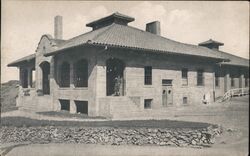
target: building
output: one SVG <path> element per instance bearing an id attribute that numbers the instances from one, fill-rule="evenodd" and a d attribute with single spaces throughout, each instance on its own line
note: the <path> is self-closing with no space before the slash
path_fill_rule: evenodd
<path id="1" fill-rule="evenodd" d="M 200 105 L 205 102 L 213 102 L 217 97 L 221 97 L 229 90 L 233 88 L 244 88 L 249 86 L 249 60 L 242 58 L 220 51 L 218 48 L 224 44 L 210 39 L 197 45 L 186 44 L 174 41 L 161 36 L 160 22 L 157 21 L 146 24 L 146 30 L 141 30 L 127 25 L 135 19 L 117 12 L 111 15 L 86 24 L 87 27 L 92 27 L 92 31 L 86 33 L 67 40 L 62 39 L 63 33 L 62 16 L 55 16 L 55 27 L 54 38 L 50 35 L 43 35 L 34 54 L 27 56 L 9 64 L 8 66 L 14 66 L 19 68 L 20 72 L 20 86 L 19 95 L 17 99 L 17 106 L 23 109 L 30 109 L 36 111 L 52 111 L 67 110 L 73 113 L 84 113 L 90 116 L 103 116 L 113 118 L 123 116 L 134 116 L 131 114 L 144 115 L 148 115 L 148 112 L 166 111 L 165 114 L 173 108 L 192 105 Z"/>

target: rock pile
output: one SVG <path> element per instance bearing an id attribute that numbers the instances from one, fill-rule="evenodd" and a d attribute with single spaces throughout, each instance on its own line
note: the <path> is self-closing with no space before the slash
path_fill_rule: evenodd
<path id="1" fill-rule="evenodd" d="M 98 127 L 93 128 L 87 127 L 60 127 L 49 126 L 45 127 L 0 127 L 0 143 L 12 143 L 22 142 L 41 143 L 74 143 L 97 144 L 122 145 L 126 144 L 141 145 L 147 145 L 172 146 L 195 146 L 201 147 L 205 145 L 212 144 L 214 143 L 215 136 L 219 135 L 222 132 L 220 128 L 214 128 L 210 127 L 203 129 L 172 129 L 150 128 L 120 128 L 104 127 L 106 128 Z"/>

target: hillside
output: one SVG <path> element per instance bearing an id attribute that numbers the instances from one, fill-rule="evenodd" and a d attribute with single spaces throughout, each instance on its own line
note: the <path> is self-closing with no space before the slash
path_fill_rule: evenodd
<path id="1" fill-rule="evenodd" d="M 15 80 L 10 80 L 12 81 L 9 81 L 5 83 L 1 84 L 1 103 L 2 107 L 1 111 L 4 112 L 13 110 L 17 109 L 16 104 L 16 98 L 18 94 L 18 87 L 19 81 Z"/>

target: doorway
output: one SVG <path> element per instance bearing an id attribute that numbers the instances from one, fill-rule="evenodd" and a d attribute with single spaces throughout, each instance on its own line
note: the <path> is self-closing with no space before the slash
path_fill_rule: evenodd
<path id="1" fill-rule="evenodd" d="M 172 80 L 167 79 L 163 79 L 162 82 L 162 105 L 165 106 L 169 106 L 173 105 L 173 91 L 172 84 Z"/>
<path id="2" fill-rule="evenodd" d="M 125 85 L 124 73 L 125 65 L 123 61 L 119 59 L 113 58 L 109 59 L 108 59 L 106 63 L 107 68 L 106 71 L 106 86 L 107 96 L 123 96 L 124 94 L 124 83 Z"/>
<path id="3" fill-rule="evenodd" d="M 49 79 L 50 69 L 50 65 L 46 60 L 44 63 L 43 61 L 40 65 L 40 66 L 42 70 L 42 87 L 43 93 L 45 96 L 45 94 L 49 95 L 50 93 L 50 84 Z"/>

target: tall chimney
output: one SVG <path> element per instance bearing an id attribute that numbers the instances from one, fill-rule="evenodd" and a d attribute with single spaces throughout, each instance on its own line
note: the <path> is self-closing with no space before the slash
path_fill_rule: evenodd
<path id="1" fill-rule="evenodd" d="M 146 26 L 146 31 L 157 35 L 161 35 L 160 22 L 158 21 L 153 21 L 155 22 L 147 23 Z"/>
<path id="2" fill-rule="evenodd" d="M 62 16 L 59 16 L 59 15 L 55 17 L 54 20 L 54 38 L 57 39 L 62 39 L 63 37 L 63 29 L 62 20 Z"/>

